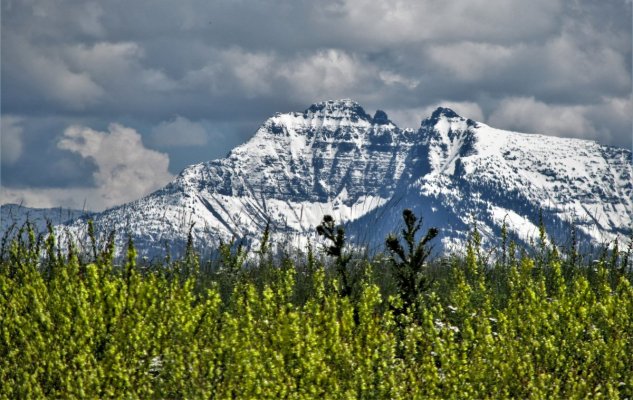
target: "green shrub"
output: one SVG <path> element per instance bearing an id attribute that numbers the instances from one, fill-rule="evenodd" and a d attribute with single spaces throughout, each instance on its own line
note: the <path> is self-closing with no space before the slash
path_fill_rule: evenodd
<path id="1" fill-rule="evenodd" d="M 405 310 L 395 304 L 402 301 L 381 289 L 382 270 L 378 260 L 363 260 L 368 265 L 353 297 L 341 294 L 338 275 L 330 276 L 327 271 L 338 266 L 317 263 L 310 252 L 307 260 L 263 258 L 221 289 L 220 277 L 232 273 L 242 256 L 234 249 L 225 253 L 220 270 L 207 273 L 194 267 L 200 262 L 194 252 L 154 269 L 139 265 L 131 241 L 124 266 L 114 265 L 112 244 L 80 255 L 73 247 L 61 252 L 53 234 L 41 239 L 26 227 L 20 236 L 7 243 L 0 260 L 0 398 L 360 398 L 633 398 L 633 289 L 629 266 L 618 264 L 627 254 L 616 248 L 617 254 L 593 265 L 570 264 L 565 255 L 538 260 L 509 246 L 506 261 L 484 262 L 474 246 L 466 257 L 453 256 L 421 264 L 432 283 L 417 291 L 417 306 Z M 415 229 L 404 228 L 405 246 L 412 246 L 396 262 L 413 262 L 420 243 L 415 241 Z"/>

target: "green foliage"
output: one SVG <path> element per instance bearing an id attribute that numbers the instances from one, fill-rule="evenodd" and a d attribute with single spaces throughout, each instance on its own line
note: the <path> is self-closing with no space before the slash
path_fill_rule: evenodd
<path id="1" fill-rule="evenodd" d="M 633 398 L 633 288 L 629 263 L 630 245 L 625 252 L 616 247 L 601 261 L 591 265 L 569 264 L 569 254 L 547 256 L 538 267 L 537 252 L 520 253 L 512 242 L 508 246 L 506 260 L 489 263 L 481 254 L 478 235 L 474 233 L 466 256 L 430 261 L 416 253 L 424 240 L 415 241 L 417 221 L 409 216 L 401 240 L 393 243 L 396 262 L 425 266 L 425 275 L 435 283 L 426 286 L 416 307 L 393 312 L 399 296 L 390 296 L 380 258 L 369 260 L 353 296 L 341 296 L 337 273 L 331 278 L 327 271 L 338 266 L 321 264 L 309 248 L 307 260 L 260 258 L 255 266 L 245 265 L 245 251 L 238 246 L 225 245 L 213 274 L 195 268 L 200 263 L 192 242 L 184 258 L 151 269 L 139 262 L 131 240 L 121 266 L 114 263 L 113 241 L 90 246 L 87 258 L 72 246 L 62 252 L 51 229 L 47 237 L 38 237 L 29 226 L 7 243 L 0 260 L 0 399 L 27 398 L 404 398 Z M 332 222 L 330 233 L 335 240 L 338 234 Z"/>

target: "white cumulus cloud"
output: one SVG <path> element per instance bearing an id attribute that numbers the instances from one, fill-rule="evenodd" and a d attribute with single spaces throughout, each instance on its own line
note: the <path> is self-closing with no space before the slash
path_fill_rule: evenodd
<path id="1" fill-rule="evenodd" d="M 91 158 L 98 168 L 93 175 L 95 188 L 58 188 L 26 189 L 4 188 L 0 196 L 1 203 L 22 203 L 27 206 L 36 207 L 49 207 L 62 206 L 74 208 L 83 208 L 84 203 L 87 209 L 97 211 L 137 199 L 163 186 L 174 178 L 168 171 L 169 159 L 167 155 L 144 147 L 140 134 L 133 129 L 117 124 L 111 124 L 106 132 L 97 131 L 87 127 L 76 125 L 68 127 L 58 144 L 58 148 L 79 154 L 82 158 Z"/>
<path id="2" fill-rule="evenodd" d="M 331 99 L 348 97 L 349 93 L 353 91 L 360 92 L 372 77 L 378 77 L 379 73 L 373 66 L 366 65 L 353 54 L 339 49 L 326 49 L 317 51 L 305 57 L 297 57 L 290 61 L 280 64 L 278 74 L 287 87 L 291 88 L 297 97 L 309 102 L 314 101 L 313 99 Z M 364 97 L 359 93 L 357 97 Z"/>
<path id="3" fill-rule="evenodd" d="M 476 81 L 504 69 L 508 63 L 515 59 L 518 48 L 486 43 L 461 42 L 461 43 L 433 46 L 429 50 L 430 59 L 439 65 L 452 73 L 459 79 L 465 81 Z"/>

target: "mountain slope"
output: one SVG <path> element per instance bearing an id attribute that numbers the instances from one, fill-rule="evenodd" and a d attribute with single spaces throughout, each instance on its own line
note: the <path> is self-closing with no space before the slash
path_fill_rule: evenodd
<path id="1" fill-rule="evenodd" d="M 511 233 L 518 239 L 527 240 L 536 233 L 540 209 L 549 232 L 554 236 L 568 234 L 571 224 L 577 225 L 583 238 L 597 244 L 631 232 L 632 184 L 631 151 L 603 146 L 594 142 L 504 131 L 459 116 L 450 109 L 438 108 L 416 131 L 399 129 L 380 110 L 372 117 L 351 99 L 316 103 L 301 113 L 276 114 L 265 122 L 248 142 L 232 150 L 226 158 L 190 166 L 166 187 L 134 202 L 108 210 L 93 217 L 101 233 L 112 229 L 130 234 L 146 253 L 162 252 L 166 244 L 173 249 L 181 248 L 191 225 L 197 243 L 212 247 L 221 240 L 240 239 L 252 244 L 260 236 L 267 221 L 271 222 L 275 240 L 301 245 L 314 235 L 314 229 L 324 214 L 331 214 L 339 221 L 348 221 L 348 233 L 359 243 L 379 245 L 388 231 L 395 229 L 403 207 L 412 208 L 430 224 L 441 227 L 443 246 L 461 246 L 474 218 L 485 236 L 492 240 L 505 219 Z M 78 235 L 84 234 L 85 219 L 78 219 L 69 228 Z"/>
<path id="2" fill-rule="evenodd" d="M 428 223 L 445 227 L 444 244 L 463 245 L 464 231 L 471 228 L 475 220 L 482 233 L 491 241 L 498 237 L 504 219 L 510 232 L 517 239 L 525 241 L 534 240 L 538 235 L 540 213 L 548 232 L 558 242 L 569 235 L 574 224 L 582 240 L 596 244 L 605 243 L 631 234 L 633 202 L 633 183 L 630 151 L 600 145 L 595 142 L 505 131 L 492 128 L 484 124 L 462 118 L 449 109 L 437 109 L 429 119 L 422 122 L 419 132 L 426 157 L 421 175 L 407 187 L 405 202 L 420 214 L 425 216 Z M 390 221 L 397 217 L 398 211 L 375 210 L 387 215 L 383 220 Z M 384 227 L 382 234 L 387 234 L 391 227 Z M 369 214 L 364 218 L 370 220 L 374 217 Z M 365 221 L 356 221 L 361 227 Z"/>

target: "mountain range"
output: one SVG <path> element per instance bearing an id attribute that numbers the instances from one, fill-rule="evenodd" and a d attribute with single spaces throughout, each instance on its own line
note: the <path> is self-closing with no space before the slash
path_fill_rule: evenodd
<path id="1" fill-rule="evenodd" d="M 380 250 L 386 235 L 399 227 L 402 210 L 407 207 L 423 218 L 424 227 L 437 226 L 441 232 L 438 243 L 444 249 L 463 248 L 465 240 L 475 223 L 486 245 L 495 246 L 504 220 L 510 237 L 520 242 L 528 242 L 538 237 L 538 224 L 542 220 L 552 241 L 562 244 L 575 225 L 579 241 L 598 245 L 631 235 L 633 224 L 633 172 L 631 150 L 600 145 L 593 141 L 505 131 L 460 116 L 449 108 L 439 108 L 422 121 L 417 130 L 399 128 L 379 109 L 372 117 L 356 102 L 346 99 L 313 104 L 303 112 L 278 113 L 266 120 L 250 140 L 230 151 L 225 158 L 189 166 L 166 186 L 140 199 L 99 213 L 73 217 L 58 226 L 78 237 L 85 236 L 88 217 L 92 219 L 101 237 L 114 229 L 121 241 L 130 234 L 141 252 L 149 255 L 163 253 L 166 246 L 176 252 L 184 246 L 190 227 L 197 247 L 211 250 L 221 241 L 237 240 L 254 247 L 269 222 L 274 243 L 300 247 L 316 239 L 315 228 L 326 213 L 345 225 L 350 242 Z"/>

